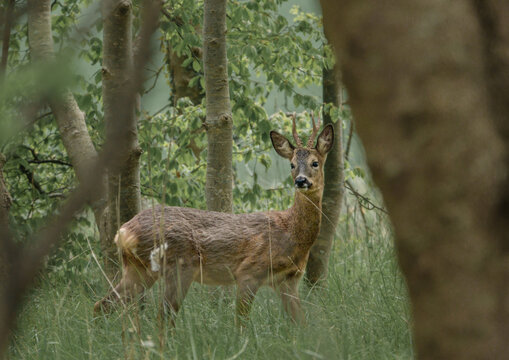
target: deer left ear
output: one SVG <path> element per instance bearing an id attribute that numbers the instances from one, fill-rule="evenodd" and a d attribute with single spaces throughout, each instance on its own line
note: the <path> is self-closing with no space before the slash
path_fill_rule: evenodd
<path id="1" fill-rule="evenodd" d="M 274 148 L 279 155 L 290 160 L 292 159 L 294 150 L 295 148 L 284 136 L 275 131 L 271 131 L 270 134 L 271 140 Z"/>
<path id="2" fill-rule="evenodd" d="M 315 148 L 321 155 L 325 156 L 331 149 L 334 143 L 334 130 L 332 124 L 328 124 L 328 125 L 324 127 L 324 128 L 318 137 L 317 142 Z"/>

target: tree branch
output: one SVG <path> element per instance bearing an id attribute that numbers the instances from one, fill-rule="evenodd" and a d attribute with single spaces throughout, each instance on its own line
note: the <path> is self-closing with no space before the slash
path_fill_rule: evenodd
<path id="1" fill-rule="evenodd" d="M 350 128 L 349 130 L 347 143 L 345 151 L 345 159 L 348 160 L 351 147 L 351 143 L 353 135 L 354 129 L 354 121 L 352 117 L 350 123 Z"/>
<path id="2" fill-rule="evenodd" d="M 70 167 L 72 167 L 72 164 L 69 163 L 61 160 L 53 159 L 35 159 L 33 160 L 28 160 L 28 163 L 37 164 L 55 164 Z"/>
<path id="3" fill-rule="evenodd" d="M 39 194 L 43 194 L 45 193 L 44 191 L 38 182 L 35 178 L 33 172 L 29 170 L 24 166 L 23 165 L 19 165 L 19 167 L 21 171 L 25 176 L 32 187 L 36 189 L 39 193 Z"/>
<path id="4" fill-rule="evenodd" d="M 381 211 L 386 214 L 388 214 L 387 210 L 373 203 L 370 199 L 363 195 L 358 192 L 348 180 L 345 182 L 345 186 L 349 191 L 349 192 L 355 196 L 359 202 L 360 206 L 368 210 L 372 210 L 375 209 Z"/>
<path id="5" fill-rule="evenodd" d="M 136 80 L 128 87 L 129 91 L 125 93 L 125 98 L 115 103 L 118 107 L 113 124 L 113 130 L 108 136 L 101 152 L 88 168 L 88 172 L 84 173 L 78 187 L 70 196 L 50 222 L 25 243 L 34 245 L 28 249 L 23 249 L 15 244 L 7 231 L 0 231 L 0 253 L 5 254 L 8 259 L 6 280 L 1 282 L 2 290 L 0 294 L 0 355 L 5 353 L 10 332 L 14 324 L 18 310 L 23 301 L 24 294 L 33 281 L 42 264 L 45 257 L 59 240 L 74 217 L 88 201 L 96 202 L 102 194 L 97 189 L 103 187 L 103 177 L 106 168 L 111 172 L 115 172 L 116 166 L 122 159 L 125 142 L 122 131 L 125 127 L 122 107 L 135 99 L 137 91 L 141 86 L 140 82 L 143 77 L 141 73 L 144 67 L 132 69 L 133 74 L 131 78 Z M 146 53 L 140 54 L 140 64 L 146 64 L 151 56 L 148 47 L 148 39 L 157 25 L 155 21 L 147 23 L 151 18 L 146 16 L 142 25 L 145 29 L 146 39 Z M 148 1 L 150 10 L 156 7 L 152 1 Z M 39 5 L 35 0 L 30 5 Z"/>

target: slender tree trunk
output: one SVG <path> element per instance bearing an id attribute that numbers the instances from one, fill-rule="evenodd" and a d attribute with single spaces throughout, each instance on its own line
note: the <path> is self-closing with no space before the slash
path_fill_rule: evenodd
<path id="1" fill-rule="evenodd" d="M 57 121 L 64 145 L 79 179 L 83 178 L 97 158 L 97 154 L 86 127 L 85 118 L 83 113 L 79 108 L 73 96 L 67 89 L 56 95 L 50 100 L 50 106 Z M 51 0 L 29 0 L 29 19 L 28 23 L 30 48 L 33 62 L 48 62 L 54 59 L 53 43 L 51 25 Z"/>
<path id="2" fill-rule="evenodd" d="M 85 115 L 80 109 L 72 93 L 65 89 L 51 96 L 49 101 L 51 109 L 56 120 L 63 143 L 77 177 L 80 182 L 86 178 L 91 168 L 96 161 L 98 156 L 86 126 Z M 51 21 L 51 0 L 28 0 L 28 19 L 29 41 L 32 61 L 42 63 L 54 60 L 54 54 Z M 100 199 L 90 203 L 98 227 L 101 240 L 105 239 L 105 233 L 101 224 L 101 219 L 106 202 L 106 179 L 104 179 L 102 187 L 96 190 L 103 196 L 95 197 Z"/>
<path id="3" fill-rule="evenodd" d="M 324 168 L 324 192 L 322 209 L 323 213 L 319 236 L 311 249 L 306 269 L 306 279 L 312 285 L 322 282 L 326 279 L 331 248 L 336 233 L 336 229 L 339 219 L 344 192 L 344 178 L 343 171 L 344 165 L 342 143 L 342 136 L 343 128 L 341 119 L 333 119 L 328 112 L 324 110 L 323 115 L 324 125 L 331 123 L 334 127 L 335 138 L 333 147 L 329 153 Z M 332 104 L 338 108 L 340 105 L 339 100 L 340 84 L 338 70 L 336 66 L 333 69 L 323 68 L 323 104 Z"/>
<path id="4" fill-rule="evenodd" d="M 127 98 L 127 92 L 132 91 L 133 58 L 132 35 L 132 2 L 127 0 L 111 0 L 104 3 L 103 10 L 103 61 L 102 74 L 104 113 L 107 134 L 116 129 L 112 120 L 119 116 L 117 112 L 121 110 L 126 124 L 122 135 L 125 139 L 126 147 L 125 161 L 118 164 L 114 170 L 118 175 L 109 175 L 108 180 L 108 208 L 105 219 L 107 235 L 103 244 L 103 249 L 105 253 L 105 267 L 109 275 L 115 274 L 118 268 L 115 264 L 117 259 L 116 250 L 113 239 L 119 226 L 130 219 L 140 211 L 140 197 L 139 160 L 141 149 L 138 144 L 136 105 L 132 103 L 123 103 Z"/>
<path id="5" fill-rule="evenodd" d="M 2 53 L 0 63 L 0 81 L 5 74 L 7 66 L 8 60 L 8 53 L 10 42 L 11 32 L 13 17 L 15 2 L 15 0 L 7 0 L 7 6 L 5 10 L 5 14 L 2 13 L 1 15 L 5 15 L 3 20 L 4 20 L 3 34 L 2 39 Z"/>
<path id="6" fill-rule="evenodd" d="M 206 120 L 208 140 L 207 170 L 206 177 L 206 200 L 208 210 L 215 211 L 232 212 L 232 184 L 233 180 L 232 167 L 232 130 L 233 124 L 230 106 L 229 91 L 227 71 L 226 42 L 226 0 L 204 0 L 203 50 L 206 96 Z"/>
<path id="7" fill-rule="evenodd" d="M 12 199 L 7 188 L 3 175 L 3 169 L 6 160 L 3 154 L 0 153 L 0 232 L 3 234 L 8 234 L 10 230 L 9 225 L 9 210 L 12 203 Z M 7 272 L 8 267 L 7 260 L 5 256 L 8 252 L 5 248 L 7 242 L 0 245 L 0 283 L 4 284 L 3 278 Z M 4 290 L 0 285 L 0 291 Z"/>
<path id="8" fill-rule="evenodd" d="M 395 228 L 399 261 L 407 282 L 412 305 L 415 346 L 420 359 L 503 359 L 509 352 L 509 270 L 509 179 L 509 128 L 507 120 L 509 116 L 509 45 L 507 20 L 509 5 L 503 1 L 447 1 L 443 0 L 395 1 L 390 6 L 375 0 L 321 0 L 325 24 L 332 44 L 342 62 L 342 72 L 359 133 L 365 145 L 368 161 L 375 180 L 382 191 Z"/>
<path id="9" fill-rule="evenodd" d="M 183 56 L 179 56 L 171 50 L 171 46 L 167 43 L 166 45 L 167 57 L 166 61 L 168 70 L 170 77 L 171 101 L 174 102 L 181 98 L 188 97 L 194 105 L 200 105 L 204 96 L 199 81 L 194 86 L 190 86 L 190 80 L 199 74 L 189 65 L 184 68 L 183 63 L 187 58 Z M 200 161 L 200 155 L 203 149 L 196 144 L 194 138 L 191 138 L 188 146 L 191 150 L 198 161 Z M 202 54 L 201 48 L 195 48 L 191 49 L 194 57 L 201 60 Z"/>
<path id="10" fill-rule="evenodd" d="M 167 43 L 167 66 L 170 76 L 171 98 L 175 101 L 181 98 L 188 97 L 194 105 L 200 104 L 204 96 L 198 81 L 195 86 L 190 86 L 189 83 L 191 79 L 198 75 L 191 65 L 184 67 L 182 65 L 186 58 L 185 56 L 180 56 L 171 50 L 171 46 Z M 198 59 L 201 58 L 201 49 L 197 48 L 192 48 L 193 53 Z"/>

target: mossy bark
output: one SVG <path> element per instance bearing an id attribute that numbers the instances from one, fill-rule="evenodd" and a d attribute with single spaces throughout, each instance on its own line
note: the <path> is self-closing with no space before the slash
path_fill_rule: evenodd
<path id="1" fill-rule="evenodd" d="M 396 1 L 389 6 L 382 2 L 371 0 L 321 0 L 327 34 L 342 64 L 342 73 L 359 134 L 365 146 L 368 162 L 376 182 L 383 194 L 395 229 L 398 258 L 407 282 L 411 301 L 414 341 L 418 359 L 456 359 L 505 358 L 509 352 L 509 295 L 509 189 L 509 125 L 509 63 L 507 18 L 509 6 L 505 1 L 446 1 L 442 0 Z"/>
<path id="2" fill-rule="evenodd" d="M 132 11 L 132 2 L 127 0 L 111 0 L 105 2 L 103 6 L 103 52 L 102 75 L 104 113 L 107 138 L 122 137 L 122 160 L 115 167 L 110 169 L 108 179 L 108 209 L 105 213 L 104 225 L 107 235 L 103 244 L 103 248 L 105 259 L 105 267 L 109 275 L 115 274 L 118 269 L 117 262 L 118 258 L 116 249 L 113 239 L 120 225 L 128 221 L 140 211 L 140 186 L 139 159 L 141 152 L 138 142 L 137 119 L 137 108 L 135 103 L 124 103 L 134 86 L 133 81 Z M 122 118 L 122 134 L 111 133 L 119 129 L 115 125 L 118 118 Z"/>
<path id="3" fill-rule="evenodd" d="M 341 119 L 333 119 L 329 112 L 323 111 L 324 125 L 333 124 L 334 128 L 334 143 L 333 147 L 327 156 L 326 162 L 324 166 L 324 192 L 322 210 L 323 214 L 321 223 L 319 236 L 311 249 L 308 262 L 306 268 L 306 280 L 312 285 L 323 282 L 327 276 L 330 253 L 336 232 L 336 228 L 339 220 L 344 192 L 344 177 L 343 173 L 344 163 L 343 157 L 342 134 L 343 131 Z M 339 92 L 341 91 L 338 71 L 336 67 L 330 69 L 323 67 L 323 104 L 332 104 L 339 108 Z"/>
<path id="4" fill-rule="evenodd" d="M 227 70 L 226 41 L 226 0 L 204 0 L 203 50 L 206 96 L 206 121 L 208 141 L 206 184 L 206 201 L 208 210 L 226 212 L 232 212 L 232 185 L 233 181 L 232 164 L 232 130 L 233 124 L 230 106 L 229 90 Z"/>

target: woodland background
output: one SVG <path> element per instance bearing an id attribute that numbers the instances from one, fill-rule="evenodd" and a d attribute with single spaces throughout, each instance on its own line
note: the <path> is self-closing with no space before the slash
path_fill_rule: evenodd
<path id="1" fill-rule="evenodd" d="M 384 6 L 373 1 L 321 1 L 327 33 L 335 51 L 326 43 L 319 6 L 305 1 L 204 1 L 213 9 L 226 8 L 225 52 L 228 64 L 207 47 L 209 35 L 225 24 L 204 23 L 204 2 L 187 0 L 157 1 L 3 1 L 0 120 L 0 229 L 2 233 L 2 302 L 0 308 L 0 345 L 11 358 L 317 358 L 413 358 L 415 348 L 422 359 L 500 357 L 507 345 L 502 336 L 508 324 L 506 245 L 507 186 L 506 135 L 508 73 L 507 30 L 500 19 L 509 12 L 501 2 L 419 1 Z M 299 128 L 310 129 L 310 112 L 335 125 L 337 146 L 327 161 L 322 230 L 301 289 L 309 325 L 303 329 L 292 325 L 282 312 L 278 299 L 267 289 L 256 299 L 247 331 L 240 334 L 233 325 L 233 296 L 229 291 L 195 286 L 186 300 L 173 331 L 158 314 L 162 298 L 154 288 L 145 309 L 127 308 L 110 317 L 92 317 L 92 306 L 109 285 L 106 278 L 116 277 L 118 262 L 111 240 L 118 226 L 143 208 L 161 203 L 222 211 L 244 212 L 287 208 L 293 193 L 287 164 L 275 156 L 267 133 L 274 128 L 289 133 L 289 113 L 298 112 Z M 373 184 L 369 168 L 383 193 L 395 228 L 393 232 L 383 200 Z M 409 295 L 398 265 L 394 244 L 408 285 Z M 368 170 L 357 127 L 367 150 Z"/>

